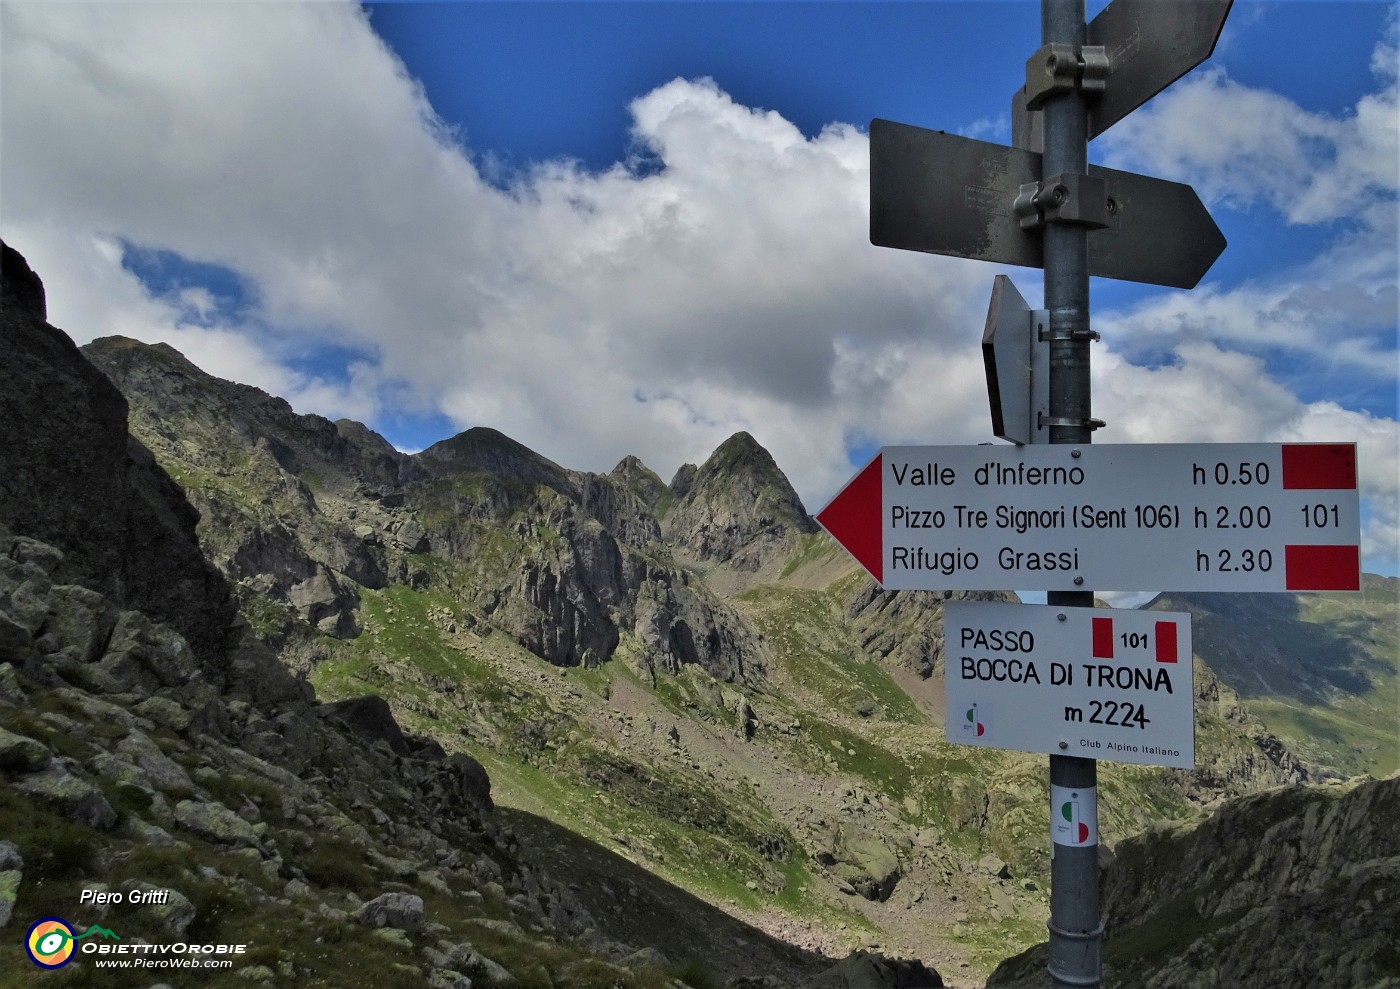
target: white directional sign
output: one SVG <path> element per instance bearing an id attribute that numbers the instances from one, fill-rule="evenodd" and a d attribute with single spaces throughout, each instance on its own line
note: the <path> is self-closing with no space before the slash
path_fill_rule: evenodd
<path id="1" fill-rule="evenodd" d="M 1182 768 L 1194 767 L 1193 683 L 1190 620 L 1187 614 L 951 601 L 944 604 L 945 641 L 946 731 L 950 742 L 1004 749 Z"/>
<path id="2" fill-rule="evenodd" d="M 1359 513 L 1354 443 L 1331 444 L 1241 444 L 886 447 L 816 517 L 887 590 L 940 589 L 1267 591 L 1360 590 Z"/>

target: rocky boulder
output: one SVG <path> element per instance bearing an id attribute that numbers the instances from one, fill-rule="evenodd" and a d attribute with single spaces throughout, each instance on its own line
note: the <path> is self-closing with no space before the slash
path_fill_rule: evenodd
<path id="1" fill-rule="evenodd" d="M 939 974 L 913 959 L 891 959 L 874 952 L 857 951 L 828 970 L 804 984 L 803 989 L 941 989 L 945 984 Z"/>
<path id="2" fill-rule="evenodd" d="M 356 913 L 357 919 L 368 926 L 379 928 L 388 927 L 409 931 L 417 931 L 422 928 L 424 920 L 424 901 L 420 896 L 396 892 L 386 892 L 363 904 Z"/>
<path id="3" fill-rule="evenodd" d="M 839 888 L 849 894 L 854 893 L 870 901 L 884 902 L 893 894 L 901 875 L 901 866 L 896 854 L 883 839 L 873 834 L 851 827 L 842 826 L 835 829 L 823 843 L 826 847 L 817 855 L 818 861 L 829 869 Z"/>

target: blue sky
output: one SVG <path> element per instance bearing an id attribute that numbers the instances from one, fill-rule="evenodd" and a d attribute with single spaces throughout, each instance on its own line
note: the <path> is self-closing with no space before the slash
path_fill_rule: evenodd
<path id="1" fill-rule="evenodd" d="M 604 471 L 631 452 L 667 478 L 742 427 L 768 446 L 811 508 L 823 504 L 874 444 L 983 442 L 990 438 L 978 344 L 993 274 L 1008 273 L 1033 305 L 1040 299 L 1039 272 L 872 248 L 867 241 L 865 130 L 873 116 L 1009 143 L 1009 99 L 1039 41 L 1038 5 L 1029 2 L 769 3 L 48 4 L 9 0 L 0 8 L 0 231 L 46 279 L 52 320 L 80 342 L 111 333 L 169 342 L 211 372 L 284 395 L 300 411 L 362 419 L 408 450 L 477 424 L 497 427 L 569 467 Z M 1397 552 L 1397 144 L 1395 4 L 1237 1 L 1212 59 L 1093 143 L 1090 160 L 1195 185 L 1231 244 L 1192 293 L 1095 279 L 1095 413 L 1110 422 L 1099 442 L 1354 440 L 1361 444 L 1367 568 L 1395 573 Z"/>

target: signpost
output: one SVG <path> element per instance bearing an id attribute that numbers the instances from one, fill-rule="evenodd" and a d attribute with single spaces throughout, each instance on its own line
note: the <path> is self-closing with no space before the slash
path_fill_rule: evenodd
<path id="1" fill-rule="evenodd" d="M 1189 615 L 1152 611 L 1100 610 L 957 601 L 944 604 L 946 707 L 946 731 L 949 742 L 1056 755 L 1068 754 L 1146 765 L 1193 768 L 1194 740 L 1192 653 Z"/>
<path id="2" fill-rule="evenodd" d="M 1085 586 L 1109 590 L 1244 591 L 1360 590 L 1360 519 L 1354 444 L 1137 444 L 1088 446 L 944 446 L 884 448 L 815 518 L 888 590 L 1077 590 Z"/>
<path id="3" fill-rule="evenodd" d="M 1182 616 L 1095 615 L 1092 588 L 1273 591 L 1359 588 L 1359 513 L 1353 444 L 1262 444 L 1094 447 L 1089 374 L 1089 277 L 1094 275 L 1182 288 L 1193 288 L 1226 246 L 1224 238 L 1190 186 L 1087 164 L 1087 143 L 1211 55 L 1233 0 L 1114 0 L 1087 26 L 1084 0 L 1042 0 L 1042 47 L 1026 61 L 1026 84 L 1013 96 L 1013 148 L 876 119 L 870 126 L 870 240 L 880 246 L 1044 268 L 1044 311 L 1033 312 L 1006 279 L 995 284 L 983 344 L 995 433 L 1024 447 L 908 447 L 883 449 L 816 518 L 888 589 L 1045 589 L 1049 607 L 991 612 L 947 604 L 949 737 L 975 744 L 1050 752 L 1051 858 L 1049 973 L 1052 989 L 1101 985 L 1095 755 L 1185 768 L 1193 765 L 1189 675 L 1189 625 Z"/>

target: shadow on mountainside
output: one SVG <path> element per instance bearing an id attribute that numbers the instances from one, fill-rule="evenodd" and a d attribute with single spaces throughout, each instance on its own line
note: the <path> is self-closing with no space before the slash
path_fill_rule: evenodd
<path id="1" fill-rule="evenodd" d="M 1360 625 L 1349 627 L 1344 616 L 1339 616 L 1333 627 L 1304 619 L 1300 597 L 1292 594 L 1161 594 L 1146 607 L 1151 609 L 1190 612 L 1194 653 L 1210 657 L 1211 668 L 1244 699 L 1269 696 L 1290 698 L 1311 705 L 1325 704 L 1333 692 L 1363 695 L 1370 691 L 1387 668 L 1365 647 Z"/>
<path id="2" fill-rule="evenodd" d="M 514 832 L 525 858 L 544 864 L 554 879 L 573 893 L 598 923 L 605 938 L 660 951 L 671 963 L 706 970 L 718 983 L 733 977 L 775 975 L 785 982 L 800 983 L 830 968 L 836 960 L 801 950 L 744 923 L 600 845 L 546 819 L 521 810 L 497 806 L 497 820 Z"/>

